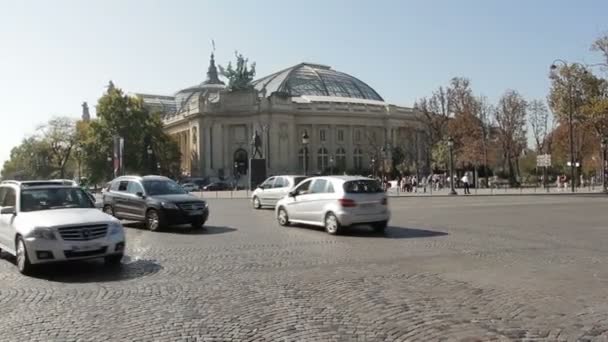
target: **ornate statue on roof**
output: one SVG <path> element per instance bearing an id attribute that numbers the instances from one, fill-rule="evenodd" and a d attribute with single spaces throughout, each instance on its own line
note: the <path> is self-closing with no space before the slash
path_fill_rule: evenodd
<path id="1" fill-rule="evenodd" d="M 251 63 L 251 65 L 248 65 L 248 60 L 241 53 L 240 55 L 237 50 L 235 53 L 236 59 L 236 68 L 232 66 L 231 61 L 226 68 L 219 66 L 221 74 L 229 80 L 228 88 L 231 90 L 245 90 L 253 88 L 252 82 L 256 72 L 255 69 L 255 62 Z"/>
<path id="2" fill-rule="evenodd" d="M 86 101 L 82 103 L 82 121 L 87 122 L 91 121 L 90 120 L 90 114 L 88 105 Z"/>

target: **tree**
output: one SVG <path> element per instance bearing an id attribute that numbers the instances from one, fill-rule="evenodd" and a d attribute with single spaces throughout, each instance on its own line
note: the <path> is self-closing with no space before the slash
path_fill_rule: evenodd
<path id="1" fill-rule="evenodd" d="M 10 155 L 10 159 L 4 162 L 1 174 L 2 179 L 47 179 L 52 177 L 53 171 L 49 165 L 48 159 L 50 154 L 47 144 L 40 141 L 38 137 L 33 136 L 25 139 L 17 146 L 12 149 Z"/>
<path id="2" fill-rule="evenodd" d="M 65 178 L 66 170 L 66 166 L 71 156 L 77 140 L 76 131 L 76 121 L 67 117 L 58 117 L 50 120 L 47 124 L 40 127 L 39 129 L 40 139 L 43 143 L 48 144 L 49 157 L 48 160 L 50 167 L 57 171 L 60 178 Z"/>
<path id="3" fill-rule="evenodd" d="M 248 59 L 244 58 L 244 56 L 235 51 L 236 63 L 236 68 L 233 68 L 231 61 L 226 68 L 220 65 L 219 64 L 220 73 L 229 80 L 228 87 L 232 91 L 252 89 L 252 85 L 251 82 L 253 81 L 256 71 L 255 69 L 256 65 L 253 61 L 249 67 L 248 64 Z"/>
<path id="4" fill-rule="evenodd" d="M 528 110 L 528 118 L 536 145 L 536 153 L 541 154 L 546 153 L 545 147 L 547 143 L 547 137 L 552 125 L 553 120 L 545 104 L 542 100 L 533 100 L 529 103 Z"/>
<path id="5" fill-rule="evenodd" d="M 174 164 L 179 165 L 180 156 L 175 142 L 170 139 L 162 130 L 162 122 L 159 115 L 153 115 L 144 107 L 140 98 L 125 95 L 122 90 L 111 83 L 106 92 L 98 101 L 97 107 L 97 119 L 91 121 L 83 132 L 82 144 L 84 161 L 90 179 L 94 182 L 99 182 L 112 176 L 112 168 L 108 159 L 113 156 L 113 137 L 118 136 L 124 138 L 124 171 L 136 173 L 149 173 L 156 169 L 157 162 L 161 165 L 161 172 L 174 172 Z M 149 148 L 153 150 L 153 158 L 150 159 L 147 152 Z M 178 176 L 178 172 L 172 175 Z"/>
<path id="6" fill-rule="evenodd" d="M 479 96 L 475 102 L 475 115 L 478 120 L 479 127 L 478 127 L 481 137 L 481 144 L 483 159 L 483 163 L 484 167 L 483 171 L 486 187 L 489 183 L 488 180 L 489 152 L 493 125 L 492 114 L 494 111 L 493 105 L 489 104 L 486 96 Z"/>
<path id="7" fill-rule="evenodd" d="M 428 140 L 427 151 L 427 155 L 431 156 L 430 164 L 436 167 L 442 164 L 432 156 L 439 156 L 432 151 L 442 148 L 437 146 L 441 143 L 448 133 L 448 128 L 449 122 L 455 115 L 455 113 L 461 113 L 470 109 L 470 103 L 469 99 L 471 92 L 469 85 L 469 79 L 457 77 L 451 80 L 447 88 L 440 86 L 437 90 L 433 92 L 430 98 L 423 98 L 416 102 L 414 106 L 415 110 L 419 113 L 418 118 L 424 128 Z"/>
<path id="8" fill-rule="evenodd" d="M 495 118 L 498 128 L 498 136 L 503 152 L 504 161 L 508 166 L 508 173 L 511 184 L 515 184 L 515 167 L 514 163 L 517 164 L 517 158 L 526 144 L 526 131 L 525 127 L 526 121 L 527 103 L 523 97 L 515 90 L 507 90 L 500 99 L 495 112 Z"/>
<path id="9" fill-rule="evenodd" d="M 604 67 L 608 68 L 608 33 L 600 37 L 595 40 L 591 47 L 592 52 L 593 51 L 599 52 L 601 53 L 604 60 L 605 61 L 603 63 Z"/>

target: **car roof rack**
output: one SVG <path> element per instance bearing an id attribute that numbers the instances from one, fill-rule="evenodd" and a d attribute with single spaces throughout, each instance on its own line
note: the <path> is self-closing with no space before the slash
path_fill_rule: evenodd
<path id="1" fill-rule="evenodd" d="M 67 184 L 62 180 L 37 180 L 25 181 L 9 180 L 5 180 L 0 183 L 1 184 L 11 184 L 16 185 L 23 188 L 24 187 L 47 186 L 72 186 L 72 184 Z"/>

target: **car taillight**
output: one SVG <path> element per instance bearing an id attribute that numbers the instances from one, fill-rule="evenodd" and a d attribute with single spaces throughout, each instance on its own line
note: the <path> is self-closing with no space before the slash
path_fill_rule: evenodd
<path id="1" fill-rule="evenodd" d="M 387 205 L 388 200 L 387 199 L 386 197 L 382 199 L 381 202 L 382 205 Z"/>
<path id="2" fill-rule="evenodd" d="M 356 207 L 356 203 L 354 200 L 350 199 L 338 199 L 339 202 L 342 207 Z"/>

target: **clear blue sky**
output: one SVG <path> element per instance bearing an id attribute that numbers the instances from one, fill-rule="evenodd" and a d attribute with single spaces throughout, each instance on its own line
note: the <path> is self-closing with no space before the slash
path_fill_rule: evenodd
<path id="1" fill-rule="evenodd" d="M 225 65 L 237 49 L 258 64 L 258 77 L 302 61 L 323 63 L 358 77 L 372 86 L 389 102 L 409 106 L 455 76 L 464 76 L 471 79 L 475 91 L 495 101 L 506 88 L 517 89 L 528 98 L 545 98 L 548 88 L 547 69 L 554 58 L 591 63 L 600 59 L 588 50 L 593 40 L 608 29 L 608 0 L 558 1 L 554 0 L 468 1 L 331 1 L 178 1 L 92 1 L 28 1 L 0 0 L 0 163 L 7 159 L 11 148 L 34 131 L 36 126 L 57 115 L 80 116 L 82 101 L 88 101 L 94 111 L 94 105 L 110 79 L 126 91 L 168 94 L 204 80 L 213 37 L 216 41 L 218 62 Z"/>

